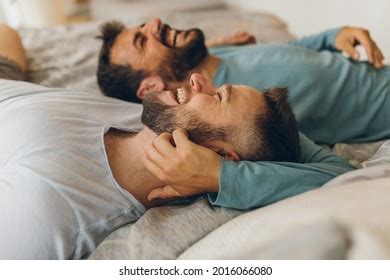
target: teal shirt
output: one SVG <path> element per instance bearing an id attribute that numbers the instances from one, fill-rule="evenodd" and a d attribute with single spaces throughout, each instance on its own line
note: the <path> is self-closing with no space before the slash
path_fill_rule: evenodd
<path id="1" fill-rule="evenodd" d="M 330 180 L 344 173 L 354 170 L 355 168 L 345 161 L 329 151 L 317 145 L 302 134 L 300 134 L 300 141 L 302 150 L 300 163 L 284 162 L 259 162 L 239 161 L 239 162 L 223 160 L 220 176 L 220 186 L 219 193 L 208 193 L 208 199 L 214 205 L 240 209 L 245 209 L 263 206 L 304 192 L 310 190 L 320 187 Z"/>
<path id="2" fill-rule="evenodd" d="M 289 91 L 289 100 L 300 126 L 300 130 L 311 139 L 318 143 L 331 144 L 342 142 L 368 142 L 390 137 L 390 69 L 389 65 L 378 71 L 367 63 L 353 61 L 346 58 L 334 48 L 335 38 L 340 29 L 334 29 L 314 36 L 308 37 L 285 44 L 262 44 L 240 47 L 227 47 L 211 49 L 210 52 L 220 58 L 220 63 L 214 81 L 217 86 L 227 83 L 234 84 L 243 84 L 255 87 L 259 90 L 275 87 L 287 87 Z"/>

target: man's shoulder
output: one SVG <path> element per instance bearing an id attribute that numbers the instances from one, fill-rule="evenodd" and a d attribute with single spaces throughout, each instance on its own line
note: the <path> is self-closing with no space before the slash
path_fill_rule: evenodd
<path id="1" fill-rule="evenodd" d="M 222 56 L 226 54 L 237 53 L 244 53 L 250 50 L 259 48 L 259 47 L 263 45 L 257 44 L 251 44 L 253 45 L 239 46 L 222 46 L 218 47 L 210 48 L 209 49 L 210 54 L 218 56 Z"/>
<path id="2" fill-rule="evenodd" d="M 291 47 L 291 45 L 290 45 L 285 42 L 268 42 L 264 43 L 260 43 L 252 44 L 241 46 L 224 46 L 209 48 L 210 55 L 211 54 L 216 55 L 220 54 L 229 53 L 244 53 L 249 52 L 258 51 L 262 49 L 274 48 L 279 46 L 280 47 Z"/>
<path id="3" fill-rule="evenodd" d="M 35 84 L 29 83 L 30 82 L 2 79 L 0 77 L 0 102 L 10 98 L 28 94 L 30 92 L 32 93 L 37 91 L 39 89 L 46 89 L 46 87 Z"/>
<path id="4" fill-rule="evenodd" d="M 43 95 L 47 98 L 54 100 L 58 100 L 61 96 L 69 98 L 74 98 L 88 96 L 91 98 L 100 99 L 105 97 L 99 94 L 70 89 L 64 88 L 49 87 L 25 81 L 21 81 L 2 79 L 0 77 L 0 103 L 9 100 L 24 99 L 27 103 L 27 100 L 35 99 L 39 96 L 43 96 Z"/>

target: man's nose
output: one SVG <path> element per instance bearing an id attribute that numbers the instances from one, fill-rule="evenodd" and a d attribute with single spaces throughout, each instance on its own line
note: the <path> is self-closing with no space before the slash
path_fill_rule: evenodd
<path id="1" fill-rule="evenodd" d="M 191 75 L 190 80 L 190 85 L 194 93 L 200 93 L 211 94 L 211 95 L 215 94 L 215 90 L 214 87 L 212 83 L 209 79 L 202 75 L 197 73 L 195 73 Z"/>
<path id="2" fill-rule="evenodd" d="M 153 33 L 157 34 L 161 25 L 162 24 L 161 19 L 157 18 L 154 18 L 150 20 L 146 26 L 147 26 L 148 30 L 152 32 Z"/>

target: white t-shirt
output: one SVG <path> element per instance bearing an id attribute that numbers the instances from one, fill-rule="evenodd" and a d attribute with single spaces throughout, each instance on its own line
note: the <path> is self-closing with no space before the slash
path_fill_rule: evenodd
<path id="1" fill-rule="evenodd" d="M 124 224 L 135 221 L 145 212 L 145 208 L 129 193 L 118 185 L 110 170 L 104 146 L 104 134 L 111 126 L 130 131 L 139 131 L 142 127 L 140 117 L 142 106 L 94 94 L 45 87 L 24 82 L 4 80 L 0 79 L 0 255 L 0 259 L 77 259 L 87 257 L 108 234 Z"/>

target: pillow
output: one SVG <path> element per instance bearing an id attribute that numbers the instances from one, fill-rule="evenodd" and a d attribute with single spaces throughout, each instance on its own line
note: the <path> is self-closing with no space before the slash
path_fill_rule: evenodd
<path id="1" fill-rule="evenodd" d="M 365 161 L 362 164 L 363 167 L 367 167 L 384 164 L 389 163 L 390 163 L 390 140 L 388 140 L 380 146 L 376 153 L 369 158 Z"/>
<path id="2" fill-rule="evenodd" d="M 337 184 L 307 192 L 302 194 L 250 212 L 235 218 L 220 227 L 185 251 L 179 258 L 184 259 L 235 259 L 239 258 L 248 259 L 254 258 L 265 259 L 285 259 L 328 258 L 335 259 L 339 258 L 352 259 L 390 259 L 390 221 L 387 214 L 390 210 L 389 198 L 390 194 L 390 164 L 373 167 L 383 169 L 378 178 L 343 184 Z M 356 175 L 356 180 L 361 177 L 362 172 L 369 169 L 360 169 L 339 177 Z"/>

